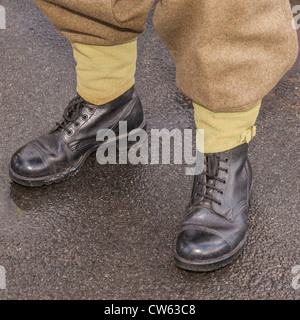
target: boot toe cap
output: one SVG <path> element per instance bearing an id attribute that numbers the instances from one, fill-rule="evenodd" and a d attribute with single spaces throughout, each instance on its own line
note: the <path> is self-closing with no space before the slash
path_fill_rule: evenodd
<path id="1" fill-rule="evenodd" d="M 49 166 L 40 151 L 35 148 L 32 144 L 29 144 L 24 147 L 20 149 L 12 156 L 10 164 L 11 170 L 13 173 L 19 175 L 17 176 L 32 178 L 39 177 L 45 175 L 49 169 Z"/>
<path id="2" fill-rule="evenodd" d="M 199 262 L 199 263 L 212 260 L 217 259 L 231 252 L 231 248 L 228 242 L 220 236 L 208 232 L 204 230 L 199 229 L 197 230 L 185 230 L 180 232 L 176 240 L 175 249 L 175 256 L 179 257 L 179 258 L 193 262 Z"/>

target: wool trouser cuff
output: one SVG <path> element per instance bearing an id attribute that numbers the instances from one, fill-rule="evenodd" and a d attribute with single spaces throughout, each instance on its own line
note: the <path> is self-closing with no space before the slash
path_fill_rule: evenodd
<path id="1" fill-rule="evenodd" d="M 194 102 L 194 116 L 197 129 L 204 130 L 204 146 L 197 142 L 197 149 L 203 153 L 216 153 L 226 151 L 242 144 L 247 143 L 252 140 L 256 133 L 256 128 L 254 125 L 258 116 L 261 104 L 261 100 L 257 104 L 250 109 L 245 111 L 228 113 L 216 113 L 209 110 Z"/>
<path id="2" fill-rule="evenodd" d="M 123 44 L 108 46 L 102 46 L 90 45 L 74 42 L 72 44 L 74 57 L 77 63 L 76 69 L 77 73 L 77 91 L 80 96 L 90 103 L 100 105 L 113 100 L 121 95 L 133 86 L 135 82 L 135 77 L 137 54 L 137 39 Z"/>

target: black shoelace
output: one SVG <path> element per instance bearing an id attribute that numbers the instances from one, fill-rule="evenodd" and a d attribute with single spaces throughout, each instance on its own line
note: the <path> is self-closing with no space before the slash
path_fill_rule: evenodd
<path id="1" fill-rule="evenodd" d="M 68 134 L 71 134 L 72 132 L 68 127 L 69 123 L 74 123 L 76 127 L 79 123 L 77 121 L 79 117 L 81 117 L 86 120 L 86 115 L 82 115 L 82 111 L 85 106 L 91 111 L 93 110 L 93 107 L 89 106 L 83 98 L 78 95 L 73 99 L 70 101 L 64 112 L 62 122 L 57 122 L 56 125 L 61 128 L 67 131 Z"/>
<path id="2" fill-rule="evenodd" d="M 212 190 L 216 191 L 221 194 L 223 194 L 223 190 L 220 189 L 215 186 L 216 181 L 219 181 L 225 184 L 227 180 L 219 178 L 218 174 L 220 170 L 223 171 L 228 172 L 228 169 L 223 168 L 219 165 L 221 161 L 228 162 L 228 157 L 223 160 L 221 159 L 220 154 L 206 154 L 205 157 L 205 168 L 202 174 L 205 178 L 205 181 L 202 181 L 200 177 L 197 182 L 197 190 L 196 196 L 202 199 L 207 199 L 213 201 L 219 205 L 221 205 L 221 202 L 213 197 L 211 192 Z M 203 192 L 203 188 L 200 187 L 205 186 L 205 192 Z"/>

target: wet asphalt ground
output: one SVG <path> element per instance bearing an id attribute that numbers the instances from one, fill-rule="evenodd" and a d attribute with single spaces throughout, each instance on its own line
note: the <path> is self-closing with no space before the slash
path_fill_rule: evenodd
<path id="1" fill-rule="evenodd" d="M 198 274 L 177 269 L 173 262 L 172 246 L 177 227 L 183 219 L 190 195 L 193 177 L 185 175 L 185 165 L 99 165 L 93 155 L 76 177 L 56 185 L 31 189 L 10 182 L 7 169 L 11 154 L 19 147 L 48 130 L 59 120 L 65 107 L 76 92 L 75 64 L 69 42 L 58 34 L 52 25 L 31 0 L 1 0 L 0 4 L 6 8 L 7 28 L 0 31 L 0 126 L 1 130 L 0 177 L 0 264 L 6 270 L 6 290 L 0 290 L 0 299 L 300 299 L 300 289 L 295 289 L 295 276 L 291 269 L 300 264 L 300 252 L 299 177 L 300 59 L 265 99 L 257 124 L 258 133 L 250 146 L 250 157 L 254 171 L 254 186 L 249 221 L 249 233 L 247 245 L 242 255 L 233 264 L 214 272 Z M 150 14 L 147 31 L 139 38 L 139 54 L 136 85 L 145 109 L 149 129 L 194 128 L 192 102 L 176 89 L 174 64 L 166 48 L 159 39 L 153 28 Z"/>

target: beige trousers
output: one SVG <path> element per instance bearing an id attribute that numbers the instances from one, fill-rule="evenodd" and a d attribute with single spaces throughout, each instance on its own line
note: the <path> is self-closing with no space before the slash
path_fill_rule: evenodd
<path id="1" fill-rule="evenodd" d="M 180 90 L 197 103 L 214 112 L 232 112 L 248 110 L 268 93 L 294 63 L 298 52 L 298 46 L 296 32 L 292 27 L 292 16 L 289 0 L 159 0 L 156 8 L 154 21 L 157 32 L 168 48 L 175 61 L 177 74 L 177 84 Z M 87 44 L 102 45 L 118 44 L 130 41 L 143 32 L 145 20 L 155 1 L 151 0 L 35 0 L 37 4 L 53 22 L 57 29 L 71 41 Z"/>

